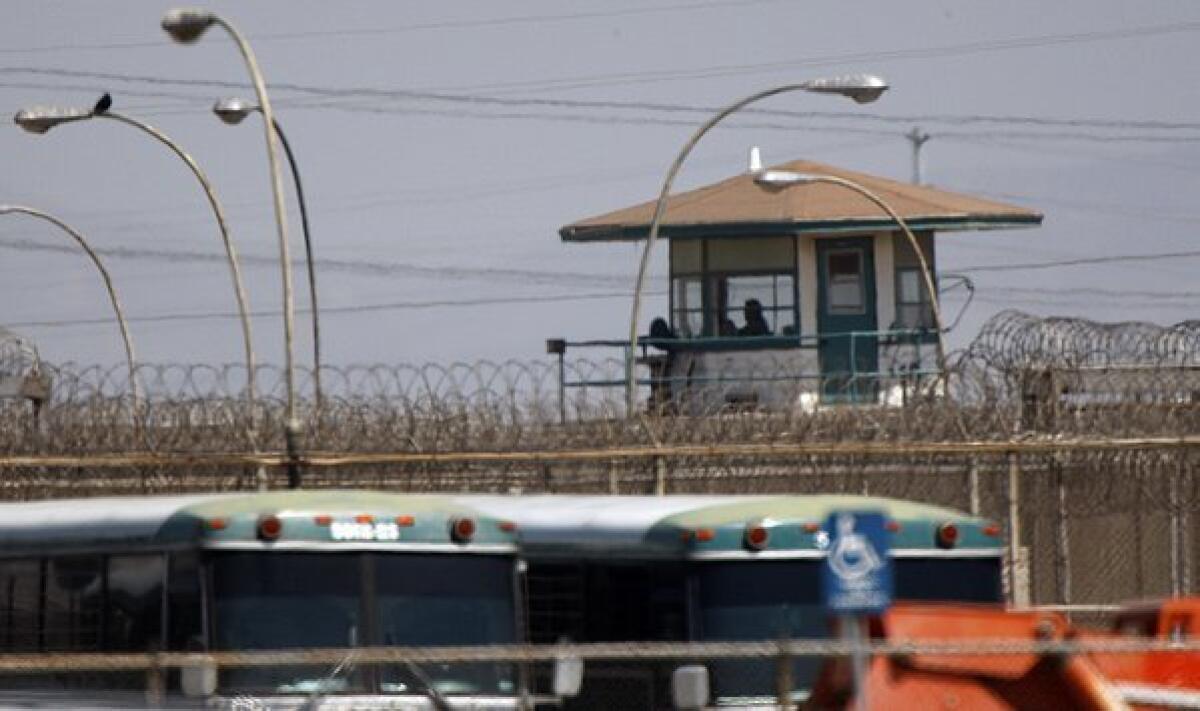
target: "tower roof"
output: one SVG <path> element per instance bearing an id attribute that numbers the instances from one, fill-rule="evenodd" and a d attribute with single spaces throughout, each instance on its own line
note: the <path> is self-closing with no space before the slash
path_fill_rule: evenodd
<path id="1" fill-rule="evenodd" d="M 873 202 L 846 187 L 828 183 L 805 183 L 777 189 L 757 183 L 754 174 L 746 173 L 670 197 L 659 234 L 666 239 L 695 238 L 713 236 L 732 237 L 771 234 L 842 233 L 865 232 L 895 228 L 895 222 Z M 1040 213 L 1016 206 L 934 188 L 904 183 L 809 161 L 799 160 L 772 167 L 776 170 L 844 178 L 867 188 L 892 207 L 914 230 L 971 230 L 1039 226 L 1043 217 Z M 558 233 L 565 242 L 645 240 L 656 202 L 653 200 L 565 225 Z"/>

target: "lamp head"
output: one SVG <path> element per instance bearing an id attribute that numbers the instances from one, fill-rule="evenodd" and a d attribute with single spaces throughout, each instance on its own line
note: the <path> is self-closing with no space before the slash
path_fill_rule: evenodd
<path id="1" fill-rule="evenodd" d="M 167 12 L 161 23 L 162 28 L 176 41 L 185 44 L 195 42 L 217 20 L 214 14 L 198 8 L 174 8 Z"/>
<path id="2" fill-rule="evenodd" d="M 757 172 L 754 176 L 755 183 L 766 190 L 774 192 L 782 190 L 792 186 L 820 182 L 820 177 L 815 175 L 790 171 L 769 169 Z"/>
<path id="3" fill-rule="evenodd" d="M 805 87 L 808 91 L 820 93 L 831 93 L 845 96 L 861 104 L 873 102 L 881 96 L 889 87 L 886 81 L 875 75 L 863 74 L 816 79 L 805 83 Z"/>
<path id="4" fill-rule="evenodd" d="M 213 106 L 213 112 L 224 122 L 231 125 L 239 124 L 243 120 L 252 112 L 260 110 L 257 105 L 238 97 L 228 97 L 217 100 Z"/>
<path id="5" fill-rule="evenodd" d="M 14 122 L 19 126 L 30 133 L 43 134 L 60 124 L 92 118 L 92 112 L 73 108 L 45 107 L 33 107 L 19 110 L 14 116 Z"/>

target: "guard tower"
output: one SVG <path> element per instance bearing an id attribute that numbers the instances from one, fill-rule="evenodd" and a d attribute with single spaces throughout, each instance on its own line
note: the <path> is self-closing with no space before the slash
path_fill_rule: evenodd
<path id="1" fill-rule="evenodd" d="M 847 180 L 874 193 L 906 222 L 937 281 L 935 233 L 1038 226 L 1043 216 L 1031 210 L 938 189 L 904 183 L 808 161 L 795 161 L 763 170 L 752 162 L 752 171 L 671 197 L 658 234 L 669 243 L 669 313 L 644 315 L 651 329 L 643 345 L 657 350 L 649 359 L 652 402 L 709 410 L 715 405 L 802 406 L 844 402 L 889 404 L 900 401 L 936 372 L 938 335 L 917 254 L 895 220 L 872 201 L 844 185 L 805 181 L 786 187 L 764 178 L 774 175 L 830 176 Z M 566 225 L 559 232 L 564 242 L 624 242 L 646 240 L 656 203 L 650 201 Z"/>

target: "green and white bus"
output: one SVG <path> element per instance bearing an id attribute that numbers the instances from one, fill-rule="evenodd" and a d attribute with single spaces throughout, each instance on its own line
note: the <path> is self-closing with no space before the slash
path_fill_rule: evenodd
<path id="1" fill-rule="evenodd" d="M 518 524 L 526 578 L 524 607 L 528 638 L 534 643 L 653 641 L 749 641 L 830 637 L 830 621 L 820 600 L 820 571 L 827 541 L 822 526 L 832 511 L 873 510 L 887 515 L 897 600 L 1002 603 L 1002 543 L 998 526 L 950 509 L 892 499 L 840 495 L 754 496 L 544 496 L 466 498 L 472 506 Z M 587 665 L 580 695 L 564 703 L 570 709 L 635 708 L 670 708 L 671 665 L 607 663 Z M 774 707 L 776 665 L 773 661 L 716 661 L 708 664 L 714 705 L 737 708 Z M 792 674 L 798 698 L 804 697 L 821 661 L 797 659 Z"/>
<path id="2" fill-rule="evenodd" d="M 427 645 L 482 645 L 518 642 L 516 571 L 518 549 L 514 529 L 449 497 L 403 495 L 362 491 L 291 491 L 270 493 L 61 500 L 0 505 L 0 649 L 7 651 L 225 651 Z M 268 699 L 270 708 L 310 705 L 313 698 L 336 696 L 358 709 L 386 697 L 426 699 L 429 685 L 460 698 L 471 708 L 516 708 L 517 677 L 511 664 L 444 665 L 421 671 L 405 665 L 332 671 L 330 665 L 231 668 L 220 672 L 216 692 L 222 697 Z M 26 679 L 36 687 L 80 685 L 78 676 L 62 675 Z M 111 689 L 112 673 L 81 682 Z M 144 689 L 144 676 L 138 674 L 127 683 Z"/>
<path id="3" fill-rule="evenodd" d="M 823 520 L 834 510 L 877 510 L 888 516 L 898 599 L 998 602 L 1001 598 L 1001 543 L 994 525 L 948 509 L 887 499 L 846 496 L 725 496 L 412 495 L 365 491 L 311 491 L 81 499 L 0 504 L 0 652 L 224 651 L 405 646 L 469 646 L 519 643 L 756 640 L 829 636 L 828 620 L 819 602 L 819 566 L 824 555 Z M 549 692 L 548 673 L 523 673 L 512 663 L 244 667 L 222 669 L 204 705 L 228 706 L 253 698 L 269 708 L 519 708 Z M 670 708 L 669 665 L 587 663 L 579 695 L 556 701 L 566 708 Z M 774 693 L 774 664 L 751 660 L 709 663 L 714 704 L 742 708 L 758 705 Z M 144 688 L 144 675 L 41 675 L 24 679 L 37 688 Z M 797 662 L 793 675 L 800 693 L 815 671 L 814 662 Z M 168 679 L 168 692 L 181 691 L 178 673 Z"/>

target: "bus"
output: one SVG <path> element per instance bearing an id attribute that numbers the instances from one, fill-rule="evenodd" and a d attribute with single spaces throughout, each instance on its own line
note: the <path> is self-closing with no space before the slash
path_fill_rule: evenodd
<path id="1" fill-rule="evenodd" d="M 516 581 L 517 551 L 515 528 L 448 497 L 375 492 L 311 491 L 104 498 L 0 504 L 0 649 L 10 652 L 241 651 L 374 646 L 481 645 L 519 642 Z M 426 699 L 434 690 L 475 708 L 517 708 L 517 678 L 513 665 L 463 664 L 424 669 L 406 665 L 338 669 L 332 665 L 228 668 L 220 670 L 214 690 L 219 698 L 256 698 L 273 709 L 332 695 L 358 709 L 384 697 Z M 36 689 L 111 690 L 122 685 L 144 690 L 144 674 L 120 678 L 107 672 L 88 679 L 76 674 L 12 678 Z M 180 674 L 168 678 L 168 691 L 181 691 Z"/>
<path id="2" fill-rule="evenodd" d="M 835 511 L 871 511 L 884 513 L 890 533 L 896 600 L 1003 603 L 1001 530 L 997 525 L 947 508 L 886 498 L 841 495 L 541 496 L 468 498 L 472 506 L 518 524 L 524 572 L 526 634 L 530 642 L 751 641 L 831 637 L 832 628 L 821 601 L 820 570 L 828 540 L 822 526 Z M 615 708 L 670 709 L 672 664 L 607 663 L 587 665 L 579 695 L 562 703 L 571 710 Z M 726 708 L 774 707 L 776 690 L 775 660 L 719 660 L 708 663 L 714 705 Z M 797 702 L 804 699 L 822 661 L 810 657 L 793 662 L 792 677 Z M 545 673 L 539 691 L 548 689 Z"/>
<path id="3" fill-rule="evenodd" d="M 410 646 L 471 646 L 520 643 L 757 640 L 830 636 L 828 617 L 820 606 L 818 580 L 826 540 L 820 524 L 834 510 L 872 510 L 885 514 L 891 532 L 897 599 L 1000 602 L 1002 548 L 995 525 L 949 509 L 895 500 L 854 496 L 632 496 L 405 494 L 352 490 L 315 490 L 56 500 L 0 504 L 0 652 L 223 651 Z M 553 700 L 550 671 L 503 663 L 327 665 L 222 668 L 201 701 L 211 707 L 250 697 L 271 708 L 343 708 L 516 709 L 547 701 L 567 709 L 670 709 L 670 665 L 587 663 L 577 695 Z M 754 708 L 774 694 L 774 662 L 719 660 L 707 664 L 717 705 Z M 31 687 L 79 692 L 120 687 L 144 689 L 144 674 L 44 674 L 18 679 Z M 799 699 L 815 675 L 815 661 L 798 659 L 792 672 Z M 168 678 L 168 692 L 189 691 L 178 672 Z"/>

